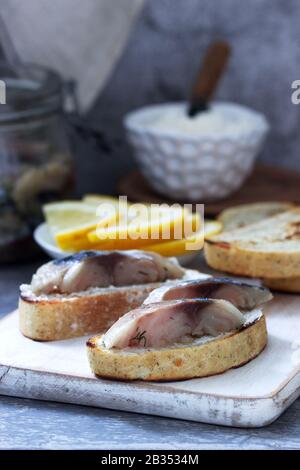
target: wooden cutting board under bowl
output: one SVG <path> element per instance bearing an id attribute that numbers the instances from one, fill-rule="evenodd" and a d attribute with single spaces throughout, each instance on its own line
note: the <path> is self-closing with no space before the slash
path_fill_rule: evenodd
<path id="1" fill-rule="evenodd" d="M 226 199 L 214 202 L 198 201 L 194 202 L 205 203 L 205 216 L 215 216 L 224 209 L 237 205 L 265 201 L 291 201 L 300 203 L 300 172 L 283 168 L 268 166 L 257 165 L 252 173 L 247 179 L 242 187 L 237 191 Z M 123 195 L 127 195 L 129 200 L 136 202 L 148 202 L 153 203 L 170 202 L 190 202 L 188 201 L 172 201 L 163 196 L 156 193 L 147 182 L 139 170 L 136 170 L 121 178 L 117 187 L 118 194 Z"/>
<path id="2" fill-rule="evenodd" d="M 269 338 L 267 347 L 257 358 L 244 366 L 219 375 L 206 378 L 165 383 L 143 382 L 121 382 L 95 378 L 90 370 L 85 349 L 86 338 L 49 342 L 36 342 L 22 336 L 18 329 L 18 313 L 14 312 L 4 317 L 0 322 L 0 394 L 21 397 L 100 407 L 222 425 L 244 427 L 258 427 L 267 425 L 279 417 L 284 411 L 300 394 L 300 296 L 292 295 L 277 295 L 265 308 Z"/>

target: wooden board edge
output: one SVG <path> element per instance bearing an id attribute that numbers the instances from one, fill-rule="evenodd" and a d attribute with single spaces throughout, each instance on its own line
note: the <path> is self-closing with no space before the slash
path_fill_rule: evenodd
<path id="1" fill-rule="evenodd" d="M 175 394 L 173 389 L 159 389 L 147 390 L 147 398 L 145 399 L 144 387 L 136 387 L 129 399 L 125 394 L 121 395 L 120 385 L 118 382 L 118 393 L 114 381 L 100 381 L 92 379 L 83 380 L 77 377 L 72 377 L 72 382 L 67 382 L 65 375 L 48 373 L 46 380 L 41 381 L 41 376 L 43 372 L 0 365 L 0 395 L 3 395 L 88 406 L 104 408 L 166 417 L 213 424 L 246 428 L 261 427 L 268 425 L 277 419 L 293 401 L 297 399 L 300 394 L 300 373 L 292 381 L 273 398 L 243 399 L 240 405 L 235 398 L 221 398 L 206 394 L 198 394 L 179 391 Z"/>

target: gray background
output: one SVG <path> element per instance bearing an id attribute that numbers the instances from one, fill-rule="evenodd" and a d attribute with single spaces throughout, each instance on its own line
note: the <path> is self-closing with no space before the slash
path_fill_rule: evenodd
<path id="1" fill-rule="evenodd" d="M 123 139 L 121 121 L 127 111 L 149 103 L 182 100 L 187 96 L 190 84 L 198 68 L 205 49 L 213 39 L 227 39 L 233 47 L 233 54 L 229 67 L 217 93 L 217 98 L 242 103 L 264 112 L 273 127 L 260 159 L 275 165 L 282 165 L 300 169 L 299 149 L 300 145 L 300 107 L 291 103 L 291 82 L 300 78 L 300 0 L 148 0 L 133 30 L 126 48 L 103 92 L 88 115 L 95 126 L 104 130 L 111 140 L 121 136 L 122 140 L 116 144 L 113 155 L 105 156 L 97 150 L 87 153 L 86 147 L 80 153 L 79 166 L 80 170 L 79 185 L 80 193 L 89 190 L 109 192 L 114 190 L 117 178 L 134 165 L 131 153 Z"/>

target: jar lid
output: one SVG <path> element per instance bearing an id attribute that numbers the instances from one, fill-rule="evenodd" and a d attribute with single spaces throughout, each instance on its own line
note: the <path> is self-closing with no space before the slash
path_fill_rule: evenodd
<path id="1" fill-rule="evenodd" d="M 15 123 L 20 121 L 38 118 L 42 116 L 62 109 L 63 91 L 63 82 L 60 76 L 55 72 L 47 68 L 31 64 L 25 64 L 14 70 L 5 63 L 0 63 L 0 79 L 5 83 L 6 104 L 0 104 L 0 124 L 9 123 Z"/>

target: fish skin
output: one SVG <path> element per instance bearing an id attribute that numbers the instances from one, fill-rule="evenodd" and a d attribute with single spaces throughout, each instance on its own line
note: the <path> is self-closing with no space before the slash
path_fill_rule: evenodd
<path id="1" fill-rule="evenodd" d="M 168 279 L 179 279 L 184 275 L 184 271 L 175 259 L 164 258 L 158 254 L 136 250 L 129 250 L 127 251 L 85 251 L 71 255 L 61 259 L 52 261 L 40 267 L 32 279 L 31 285 L 34 293 L 38 295 L 55 293 L 68 294 L 83 291 L 91 287 L 104 287 L 115 286 L 117 287 L 138 284 L 145 284 L 155 282 L 162 282 Z"/>
<path id="2" fill-rule="evenodd" d="M 209 298 L 229 300 L 238 308 L 245 310 L 250 310 L 272 299 L 272 295 L 269 289 L 226 278 L 210 277 L 211 278 L 180 282 L 174 286 L 164 286 L 153 291 L 144 302 L 146 305 L 152 302 L 172 300 L 183 298 Z"/>
<path id="3" fill-rule="evenodd" d="M 90 257 L 97 256 L 97 254 L 101 253 L 101 252 L 94 250 L 84 250 L 65 257 L 56 259 L 50 262 L 54 265 L 64 265 L 68 263 L 75 262 L 79 262 L 84 260 Z"/>

